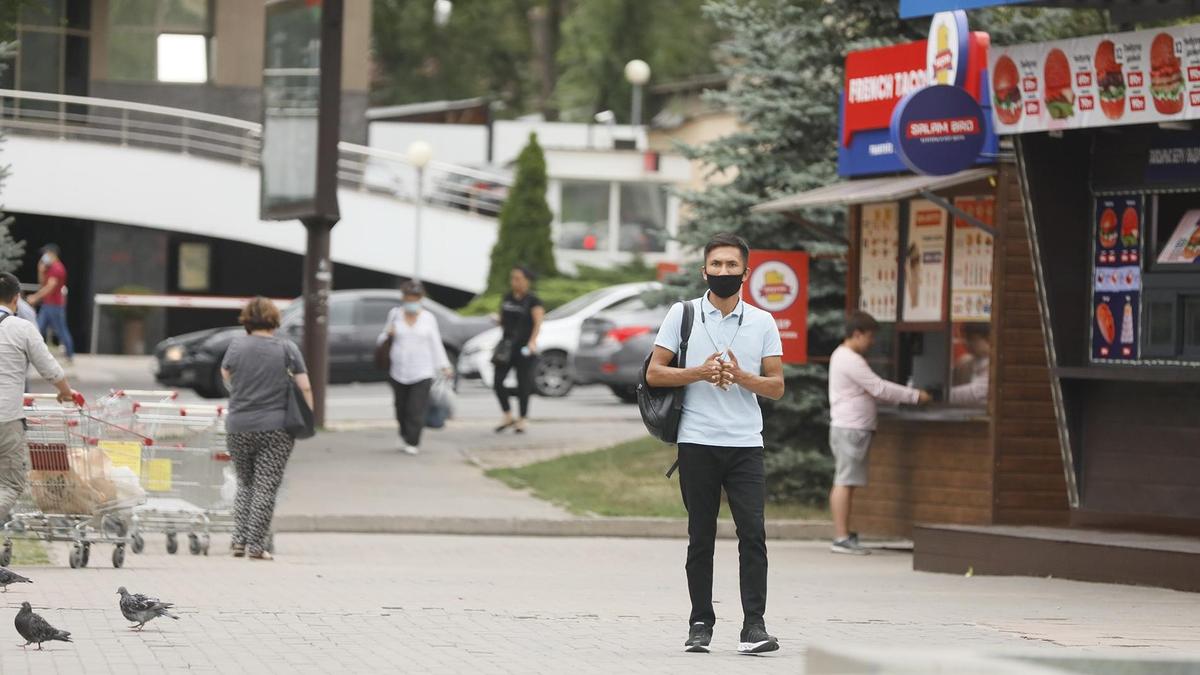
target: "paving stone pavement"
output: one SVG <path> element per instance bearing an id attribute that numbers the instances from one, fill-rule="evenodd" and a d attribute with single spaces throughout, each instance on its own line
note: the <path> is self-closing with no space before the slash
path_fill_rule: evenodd
<path id="1" fill-rule="evenodd" d="M 686 631 L 687 598 L 682 567 L 685 545 L 679 541 L 645 540 L 297 534 L 278 536 L 278 560 L 264 563 L 215 554 L 227 542 L 217 539 L 212 557 L 166 556 L 157 537 L 121 571 L 103 566 L 107 547 L 100 547 L 91 568 L 38 567 L 23 569 L 36 583 L 14 587 L 0 599 L 0 669 L 2 673 L 155 673 L 166 672 L 263 673 L 394 672 L 419 673 L 800 673 L 807 645 L 852 644 L 861 649 L 911 647 L 1027 653 L 1191 657 L 1200 656 L 1200 606 L 1194 595 L 1162 590 L 1026 578 L 969 578 L 911 572 L 911 557 L 893 552 L 858 559 L 830 555 L 823 544 L 782 542 L 772 544 L 768 624 L 784 649 L 762 658 L 734 655 L 739 623 L 735 543 L 718 543 L 716 596 L 719 617 L 713 655 L 692 655 L 679 650 Z M 119 584 L 178 603 L 181 620 L 159 619 L 137 634 L 119 614 L 115 592 Z M 73 632 L 74 644 L 50 643 L 44 652 L 21 649 L 9 619 L 26 599 L 54 625 Z"/>

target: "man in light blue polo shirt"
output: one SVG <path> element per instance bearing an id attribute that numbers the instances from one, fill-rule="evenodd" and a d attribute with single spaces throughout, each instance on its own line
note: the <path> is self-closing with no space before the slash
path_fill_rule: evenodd
<path id="1" fill-rule="evenodd" d="M 767 586 L 767 558 L 764 517 L 765 487 L 763 460 L 762 417 L 757 396 L 778 400 L 784 393 L 781 341 L 773 315 L 743 302 L 738 291 L 749 276 L 747 243 L 735 234 L 723 233 L 714 236 L 705 247 L 704 275 L 710 291 L 693 301 L 694 315 L 684 367 L 669 365 L 679 349 L 683 304 L 671 308 L 657 336 L 646 380 L 651 387 L 686 387 L 678 437 L 679 480 L 689 519 L 689 541 L 686 569 L 692 606 L 687 652 L 708 652 L 716 617 L 712 600 L 713 559 L 722 488 L 726 492 L 739 539 L 741 597 L 744 616 L 738 652 L 755 654 L 778 650 L 778 641 L 766 631 L 764 618 Z"/>

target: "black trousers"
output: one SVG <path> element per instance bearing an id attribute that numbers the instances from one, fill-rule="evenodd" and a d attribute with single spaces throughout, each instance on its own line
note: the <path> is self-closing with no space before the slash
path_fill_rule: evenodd
<path id="1" fill-rule="evenodd" d="M 418 446 L 425 423 L 433 380 L 427 379 L 406 385 L 389 378 L 394 394 L 394 404 L 396 418 L 399 424 L 400 434 L 405 443 L 414 446 Z"/>
<path id="2" fill-rule="evenodd" d="M 516 392 L 518 398 L 519 416 L 523 418 L 528 416 L 529 401 L 534 389 L 534 377 L 537 360 L 536 355 L 523 356 L 518 349 L 511 357 L 509 365 L 495 367 L 494 376 L 494 389 L 503 412 L 507 413 L 511 411 L 509 398 L 511 393 L 504 383 L 511 369 L 516 369 L 518 386 Z"/>
<path id="3" fill-rule="evenodd" d="M 716 619 L 712 601 L 713 562 L 717 523 L 723 488 L 727 496 L 739 542 L 740 588 L 745 625 L 763 625 L 766 602 L 768 565 L 764 518 L 765 482 L 762 447 L 722 447 L 681 443 L 678 447 L 680 487 L 688 518 L 689 540 L 686 569 L 692 608 L 689 624 L 702 622 L 711 627 Z"/>

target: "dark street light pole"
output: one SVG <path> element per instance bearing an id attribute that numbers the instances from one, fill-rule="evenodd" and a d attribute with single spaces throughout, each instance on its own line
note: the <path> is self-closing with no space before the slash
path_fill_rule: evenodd
<path id="1" fill-rule="evenodd" d="M 304 352 L 313 392 L 315 425 L 323 427 L 325 419 L 325 401 L 329 377 L 328 356 L 328 301 L 333 279 L 333 269 L 330 250 L 331 230 L 340 218 L 336 197 L 337 183 L 338 145 L 340 129 L 343 13 L 343 0 L 322 0 L 322 12 L 317 173 L 318 214 L 301 219 L 308 233 L 304 266 Z"/>

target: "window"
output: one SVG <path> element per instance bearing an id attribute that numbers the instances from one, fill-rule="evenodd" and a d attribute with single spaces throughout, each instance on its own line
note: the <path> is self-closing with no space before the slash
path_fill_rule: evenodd
<path id="1" fill-rule="evenodd" d="M 89 76 L 89 54 L 90 0 L 43 0 L 24 4 L 17 15 L 16 34 L 17 41 L 15 57 L 10 62 L 1 80 L 5 86 L 20 90 L 59 94 L 86 95 Z M 24 101 L 18 104 L 22 109 L 60 111 L 60 103 Z M 66 113 L 83 112 L 72 106 L 66 106 Z"/>
<path id="2" fill-rule="evenodd" d="M 993 238 L 970 221 L 953 215 L 934 202 L 918 198 L 907 202 L 864 205 L 859 213 L 858 252 L 859 307 L 875 316 L 882 326 L 867 362 L 883 377 L 928 391 L 936 401 L 958 408 L 987 408 L 990 390 L 992 268 L 995 252 Z M 995 223 L 995 194 L 953 197 L 953 206 L 987 225 Z"/>
<path id="3" fill-rule="evenodd" d="M 361 323 L 366 326 L 372 328 L 382 328 L 387 322 L 387 316 L 399 305 L 395 301 L 383 299 L 370 299 L 363 302 Z"/>
<path id="4" fill-rule="evenodd" d="M 347 326 L 352 326 L 354 323 L 354 303 L 350 301 L 331 301 L 328 308 L 329 318 L 329 325 L 342 327 Z"/>
<path id="5" fill-rule="evenodd" d="M 558 244 L 561 248 L 579 250 L 604 250 L 608 248 L 610 190 L 610 183 L 567 181 L 563 181 L 561 192 L 561 224 Z"/>
<path id="6" fill-rule="evenodd" d="M 110 78 L 116 80 L 151 81 L 187 83 L 204 83 L 209 79 L 209 39 L 211 35 L 211 10 L 209 0 L 110 0 L 108 57 Z"/>
<path id="7" fill-rule="evenodd" d="M 662 185 L 622 183 L 619 190 L 620 234 L 620 251 L 645 253 L 665 251 L 668 236 L 667 227 L 667 209 L 668 191 Z"/>
<path id="8" fill-rule="evenodd" d="M 576 314 L 605 295 L 611 293 L 613 290 L 605 288 L 596 290 L 579 297 L 547 313 L 545 317 L 548 320 L 566 318 Z"/>

